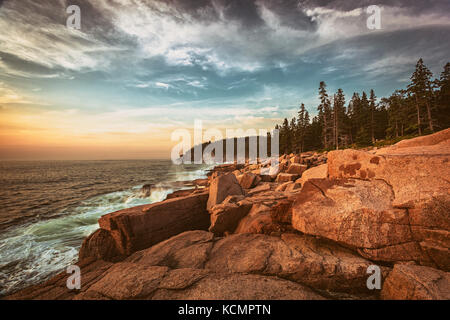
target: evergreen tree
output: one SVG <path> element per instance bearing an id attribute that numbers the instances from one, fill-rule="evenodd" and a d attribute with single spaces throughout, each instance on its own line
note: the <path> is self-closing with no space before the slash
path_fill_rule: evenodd
<path id="1" fill-rule="evenodd" d="M 369 105 L 369 101 L 365 92 L 363 92 L 360 101 L 356 100 L 353 110 L 353 119 L 351 119 L 355 122 L 356 132 L 356 138 L 355 140 L 358 145 L 362 146 L 366 146 L 370 144 L 371 140 L 370 136 Z"/>
<path id="2" fill-rule="evenodd" d="M 286 155 L 290 149 L 290 129 L 289 122 L 287 118 L 285 118 L 282 125 L 280 129 L 280 153 L 285 153 Z"/>
<path id="3" fill-rule="evenodd" d="M 346 113 L 347 120 L 347 124 L 349 135 L 349 139 L 350 143 L 356 142 L 357 144 L 364 145 L 368 145 L 367 138 L 368 135 L 371 142 L 371 131 L 370 126 L 371 122 L 370 109 L 370 103 L 366 93 L 363 91 L 361 98 L 358 93 L 354 93 L 352 98 L 349 104 L 347 114 Z"/>
<path id="4" fill-rule="evenodd" d="M 295 151 L 301 152 L 333 147 L 337 149 L 348 146 L 355 143 L 359 146 L 367 146 L 374 144 L 376 140 L 395 138 L 418 133 L 420 136 L 423 132 L 423 119 L 428 122 L 427 131 L 433 132 L 435 128 L 444 129 L 450 127 L 450 63 L 446 64 L 440 78 L 432 81 L 432 75 L 420 58 L 411 77 L 411 81 L 406 90 L 396 90 L 389 97 L 381 98 L 381 102 L 377 104 L 377 98 L 373 89 L 370 92 L 370 99 L 364 91 L 361 95 L 355 92 L 346 109 L 344 92 L 340 88 L 333 97 L 332 104 L 328 95 L 325 82 L 320 82 L 318 114 L 311 120 L 304 104 L 300 105 L 297 118 L 285 119 L 282 125 L 275 126 L 280 129 L 280 151 L 287 153 Z M 436 120 L 432 118 L 432 113 L 436 115 Z"/>
<path id="5" fill-rule="evenodd" d="M 336 149 L 339 149 L 339 142 L 343 126 L 343 122 L 345 117 L 345 96 L 342 89 L 338 89 L 337 93 L 334 95 L 333 114 L 333 131 L 334 145 Z"/>
<path id="6" fill-rule="evenodd" d="M 319 94 L 320 104 L 318 107 L 319 114 L 318 114 L 322 127 L 322 134 L 323 144 L 325 148 L 329 148 L 330 136 L 331 112 L 331 103 L 328 95 L 326 89 L 326 84 L 322 80 L 319 87 Z"/>
<path id="7" fill-rule="evenodd" d="M 431 79 L 432 75 L 431 71 L 425 66 L 422 58 L 420 58 L 416 65 L 415 71 L 411 77 L 411 84 L 408 85 L 408 90 L 414 97 L 416 106 L 417 116 L 417 122 L 419 135 L 423 134 L 422 133 L 421 124 L 421 117 L 420 113 L 421 105 L 425 104 L 427 112 L 429 129 L 429 130 L 434 133 L 433 122 L 431 112 L 431 108 L 430 103 L 432 99 L 433 94 L 432 89 L 432 83 Z"/>
<path id="8" fill-rule="evenodd" d="M 358 118 L 361 112 L 360 113 L 361 107 L 361 101 L 360 97 L 358 93 L 354 93 L 348 107 L 347 114 L 349 121 L 349 126 L 348 130 L 350 137 L 350 143 L 353 144 L 357 133 L 359 128 L 358 126 L 359 122 Z"/>
<path id="9" fill-rule="evenodd" d="M 370 118 L 369 113 L 370 115 L 369 108 L 370 110 L 368 97 L 366 93 L 367 92 L 363 92 L 361 98 L 360 116 L 359 117 L 361 125 L 362 126 L 368 131 L 368 129 L 370 126 Z"/>
<path id="10" fill-rule="evenodd" d="M 385 105 L 381 104 L 382 105 L 379 105 L 375 114 L 375 139 L 378 140 L 382 140 L 386 138 L 386 131 L 388 127 L 389 118 L 387 109 Z"/>
<path id="11" fill-rule="evenodd" d="M 439 116 L 438 123 L 440 129 L 448 128 L 450 125 L 450 62 L 445 65 L 444 69 L 439 78 L 436 82 L 438 90 L 438 94 L 437 101 L 438 106 L 436 111 Z"/>
<path id="12" fill-rule="evenodd" d="M 297 128 L 298 136 L 298 145 L 301 153 L 304 149 L 304 142 L 307 129 L 309 125 L 309 116 L 308 112 L 305 108 L 305 105 L 302 103 L 298 112 Z"/>
<path id="13" fill-rule="evenodd" d="M 362 127 L 358 130 L 356 138 L 356 144 L 361 147 L 369 146 L 371 143 L 371 141 L 369 133 L 367 129 L 367 128 L 362 126 Z"/>
<path id="14" fill-rule="evenodd" d="M 310 121 L 310 117 L 308 111 L 305 111 L 304 122 L 303 135 L 301 143 L 301 152 L 304 152 L 305 150 L 305 140 L 307 135 L 310 130 L 311 126 Z"/>
<path id="15" fill-rule="evenodd" d="M 369 113 L 370 111 L 370 122 L 371 140 L 373 145 L 375 142 L 375 114 L 377 110 L 376 109 L 376 101 L 377 97 L 376 97 L 373 89 L 371 89 L 370 94 Z"/>
<path id="16" fill-rule="evenodd" d="M 322 132 L 322 125 L 320 120 L 318 116 L 317 116 L 312 119 L 312 120 L 310 125 L 309 125 L 305 135 L 305 151 L 312 150 L 317 150 L 323 148 L 322 139 L 320 139 Z"/>
<path id="17" fill-rule="evenodd" d="M 297 135 L 298 137 L 297 122 L 296 117 L 292 118 L 290 123 L 289 128 L 290 136 L 289 134 L 290 142 L 290 147 L 288 151 L 290 153 L 294 152 L 298 152 Z"/>
<path id="18" fill-rule="evenodd" d="M 409 126 L 410 119 L 409 118 L 410 111 L 408 99 L 405 97 L 406 91 L 404 90 L 396 90 L 390 97 L 382 99 L 382 103 L 383 107 L 386 111 L 387 115 L 387 122 L 386 131 L 387 137 L 392 138 L 396 138 L 405 134 L 405 128 Z"/>

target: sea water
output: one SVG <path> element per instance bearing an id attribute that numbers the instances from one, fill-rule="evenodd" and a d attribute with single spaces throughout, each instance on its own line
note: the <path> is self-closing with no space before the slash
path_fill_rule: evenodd
<path id="1" fill-rule="evenodd" d="M 38 283 L 54 275 L 77 261 L 79 249 L 84 238 L 97 229 L 99 217 L 107 213 L 139 205 L 152 203 L 164 200 L 168 194 L 174 191 L 192 187 L 189 181 L 206 177 L 207 166 L 191 165 L 174 166 L 169 160 L 125 160 L 123 161 L 32 161 L 0 162 L 0 295 L 11 293 L 30 285 Z M 153 184 L 151 194 L 147 196 L 141 192 L 141 187 L 146 184 Z"/>

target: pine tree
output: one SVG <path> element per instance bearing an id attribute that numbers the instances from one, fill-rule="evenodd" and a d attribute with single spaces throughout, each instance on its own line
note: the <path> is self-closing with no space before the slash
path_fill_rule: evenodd
<path id="1" fill-rule="evenodd" d="M 369 113 L 370 115 L 369 108 L 369 102 L 367 94 L 363 91 L 361 98 L 360 116 L 359 117 L 361 125 L 362 126 L 364 127 L 366 131 L 370 125 L 370 118 Z"/>
<path id="2" fill-rule="evenodd" d="M 358 133 L 360 121 L 359 116 L 361 113 L 361 101 L 360 97 L 358 93 L 354 93 L 348 107 L 347 114 L 347 115 L 349 119 L 349 126 L 350 142 L 353 144 L 356 137 L 357 131 Z"/>
<path id="3" fill-rule="evenodd" d="M 433 123 L 431 112 L 431 108 L 430 103 L 432 99 L 433 94 L 432 89 L 432 80 L 431 82 L 432 75 L 431 71 L 424 65 L 422 57 L 420 58 L 416 65 L 415 71 L 411 77 L 411 84 L 408 85 L 408 90 L 414 97 L 416 105 L 418 130 L 420 136 L 422 133 L 421 127 L 421 123 L 420 108 L 421 104 L 425 104 L 427 112 L 429 129 L 432 132 L 434 132 Z"/>
<path id="4" fill-rule="evenodd" d="M 309 126 L 310 126 L 310 116 L 308 111 L 305 111 L 304 121 L 304 125 L 305 135 L 307 131 Z"/>
<path id="5" fill-rule="evenodd" d="M 298 127 L 298 143 L 300 151 L 301 152 L 305 151 L 304 150 L 304 146 L 306 131 L 309 125 L 309 115 L 305 108 L 305 105 L 302 103 L 298 112 L 297 129 Z"/>
<path id="6" fill-rule="evenodd" d="M 441 129 L 448 128 L 450 125 L 450 62 L 444 66 L 444 69 L 440 76 L 440 78 L 436 80 L 436 84 L 438 89 L 438 94 L 437 101 L 438 107 L 436 111 L 439 115 L 438 124 Z"/>
<path id="7" fill-rule="evenodd" d="M 399 136 L 399 130 L 401 121 L 400 114 L 400 105 L 398 101 L 398 95 L 395 93 L 388 98 L 382 98 L 381 103 L 382 105 L 386 106 L 387 110 L 388 110 L 389 122 L 388 132 L 390 137 L 392 138 L 393 137 L 398 138 Z"/>
<path id="8" fill-rule="evenodd" d="M 298 134 L 297 123 L 297 119 L 294 117 L 293 117 L 290 122 L 289 126 L 290 138 L 290 147 L 288 151 L 290 153 L 299 151 L 298 150 L 297 138 Z"/>
<path id="9" fill-rule="evenodd" d="M 377 110 L 376 109 L 376 101 L 377 97 L 376 97 L 373 89 L 371 89 L 370 94 L 369 113 L 370 111 L 370 124 L 371 136 L 372 144 L 376 143 L 375 142 L 375 114 Z"/>
<path id="10" fill-rule="evenodd" d="M 417 124 L 415 115 L 416 113 L 416 104 L 410 92 L 407 90 L 402 89 L 397 91 L 400 93 L 400 113 L 402 121 L 401 136 L 403 136 L 406 134 L 410 134 L 414 133 L 417 128 Z"/>
<path id="11" fill-rule="evenodd" d="M 333 129 L 334 145 L 337 150 L 339 149 L 339 138 L 342 130 L 342 126 L 345 114 L 345 97 L 342 89 L 338 89 L 337 93 L 334 95 L 333 114 Z"/>
<path id="12" fill-rule="evenodd" d="M 323 148 L 322 139 L 320 139 L 322 132 L 322 125 L 319 116 L 315 116 L 312 120 L 306 132 L 305 137 L 305 151 L 312 150 L 317 150 Z"/>
<path id="13" fill-rule="evenodd" d="M 320 104 L 318 107 L 319 115 L 319 119 L 322 125 L 322 136 L 324 147 L 327 148 L 329 147 L 329 137 L 331 114 L 331 103 L 328 95 L 326 89 L 326 84 L 322 80 L 319 87 L 319 94 Z"/>
<path id="14" fill-rule="evenodd" d="M 369 146 L 371 143 L 370 136 L 368 131 L 366 127 L 360 127 L 359 131 L 357 133 L 356 140 L 356 144 L 361 147 Z"/>
<path id="15" fill-rule="evenodd" d="M 388 127 L 389 118 L 387 109 L 385 105 L 381 104 L 377 107 L 377 109 L 375 113 L 375 121 L 374 119 L 375 127 L 375 140 L 382 140 L 386 138 L 386 131 Z"/>
<path id="16" fill-rule="evenodd" d="M 361 98 L 356 105 L 353 111 L 354 113 L 354 121 L 356 121 L 356 143 L 361 146 L 367 146 L 371 144 L 370 131 L 369 101 L 365 92 L 363 92 Z"/>
<path id="17" fill-rule="evenodd" d="M 290 149 L 290 129 L 289 122 L 287 118 L 285 118 L 281 127 L 280 132 L 280 152 L 283 153 L 288 153 L 288 152 Z"/>

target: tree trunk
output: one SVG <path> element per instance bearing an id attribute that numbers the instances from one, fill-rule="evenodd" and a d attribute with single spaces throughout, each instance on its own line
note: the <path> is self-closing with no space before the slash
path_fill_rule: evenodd
<path id="1" fill-rule="evenodd" d="M 335 141 L 336 145 L 336 150 L 339 150 L 339 144 L 338 129 L 338 125 L 336 122 L 336 137 Z"/>
<path id="2" fill-rule="evenodd" d="M 415 95 L 416 105 L 417 115 L 418 127 L 418 131 L 420 137 L 422 135 L 421 128 L 420 114 L 420 110 L 418 100 L 417 95 Z"/>
<path id="3" fill-rule="evenodd" d="M 303 153 L 304 149 L 304 134 L 302 135 L 301 146 L 301 153 Z"/>
<path id="4" fill-rule="evenodd" d="M 429 127 L 432 133 L 433 132 L 434 132 L 432 121 L 431 112 L 430 106 L 429 102 L 426 103 L 428 118 L 429 123 Z"/>
<path id="5" fill-rule="evenodd" d="M 432 124 L 431 108 L 430 103 L 428 100 L 426 104 L 428 117 L 429 123 L 429 127 L 432 133 L 433 131 L 434 133 L 433 122 Z M 432 102 L 434 99 L 434 93 L 430 84 L 429 89 L 431 100 Z"/>
<path id="6" fill-rule="evenodd" d="M 335 140 L 336 150 L 339 150 L 338 141 L 338 111 L 335 105 L 335 113 L 334 111 L 335 115 L 335 124 L 334 128 L 335 126 L 334 134 L 335 136 Z"/>
<path id="7" fill-rule="evenodd" d="M 372 144 L 375 144 L 374 127 L 374 111 L 371 107 L 372 111 L 371 109 L 371 134 Z"/>
<path id="8" fill-rule="evenodd" d="M 395 126 L 396 138 L 398 138 L 398 122 L 396 119 Z"/>

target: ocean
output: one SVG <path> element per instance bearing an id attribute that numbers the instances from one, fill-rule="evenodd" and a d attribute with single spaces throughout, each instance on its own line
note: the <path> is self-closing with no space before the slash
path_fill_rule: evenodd
<path id="1" fill-rule="evenodd" d="M 190 181 L 199 178 L 205 178 L 209 167 L 205 165 L 173 165 L 170 160 L 123 160 L 119 161 L 0 161 L 0 295 L 8 294 L 45 280 L 76 262 L 83 239 L 98 228 L 97 220 L 102 215 L 122 209 L 164 200 L 168 194 L 174 191 L 192 187 Z M 152 183 L 153 187 L 150 195 L 141 192 L 141 186 Z"/>

